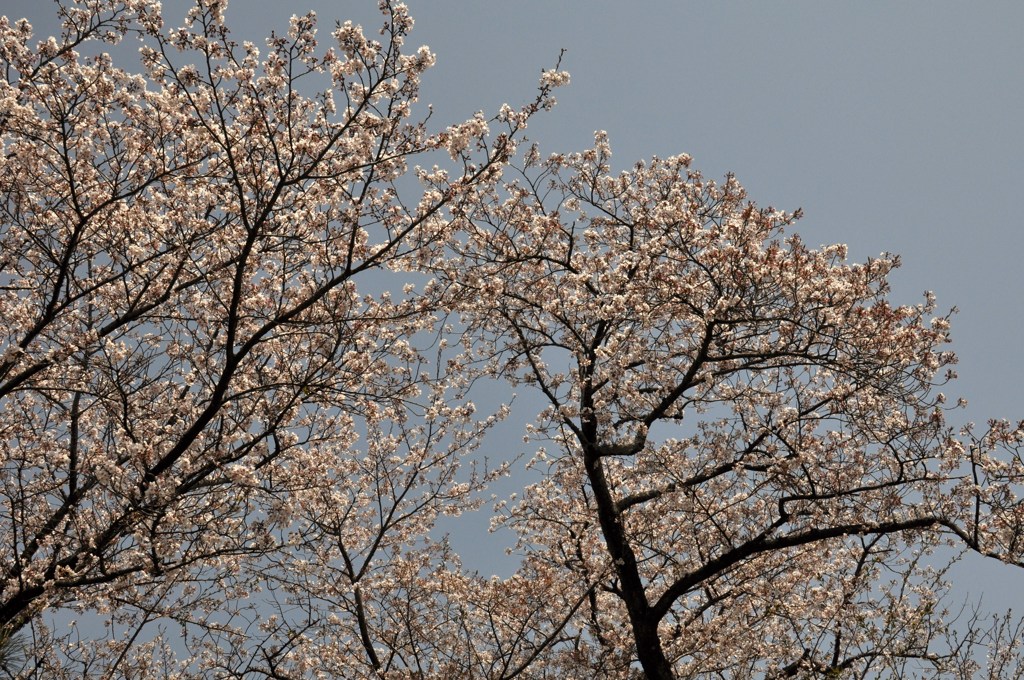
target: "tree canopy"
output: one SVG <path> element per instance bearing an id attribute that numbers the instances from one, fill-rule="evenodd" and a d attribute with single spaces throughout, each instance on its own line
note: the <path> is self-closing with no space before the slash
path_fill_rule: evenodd
<path id="1" fill-rule="evenodd" d="M 543 72 L 535 99 L 446 126 L 416 101 L 433 53 L 404 46 L 413 22 L 403 4 L 384 0 L 376 34 L 346 21 L 318 34 L 315 16 L 299 16 L 263 44 L 236 40 L 224 23 L 225 0 L 198 0 L 181 27 L 168 27 L 153 0 L 98 0 L 61 3 L 62 35 L 40 40 L 25 20 L 0 19 L 0 185 L 0 530 L 0 665 L 10 677 L 440 678 L 935 677 L 1017 677 L 1020 624 L 1008 615 L 989 620 L 946 601 L 948 563 L 962 550 L 1024 566 L 1021 425 L 993 420 L 983 431 L 951 424 L 949 321 L 930 296 L 914 306 L 890 304 L 887 277 L 899 260 L 889 256 L 851 264 L 843 245 L 811 249 L 790 229 L 797 215 L 754 204 L 734 177 L 710 181 L 684 155 L 652 159 L 615 173 L 605 134 L 581 154 L 548 154 L 525 142 L 524 129 L 569 78 L 557 65 Z M 527 435 L 535 482 L 494 507 L 494 523 L 514 530 L 518 571 L 505 579 L 466 570 L 442 533 L 461 513 L 482 508 L 489 483 L 514 471 L 514 461 L 489 454 L 486 433 L 509 409 L 480 413 L 471 399 L 494 380 L 518 386 L 543 404 Z M 103 50 L 127 40 L 142 42 L 138 73 Z"/>

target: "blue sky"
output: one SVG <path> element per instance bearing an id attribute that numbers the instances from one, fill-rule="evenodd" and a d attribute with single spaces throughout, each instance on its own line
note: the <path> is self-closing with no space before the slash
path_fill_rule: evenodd
<path id="1" fill-rule="evenodd" d="M 716 3 L 662 0 L 657 2 L 518 0 L 511 2 L 409 0 L 417 24 L 411 45 L 429 44 L 439 57 L 437 67 L 425 76 L 424 101 L 433 103 L 438 124 L 531 99 L 541 69 L 553 65 L 561 49 L 573 84 L 559 92 L 559 106 L 532 123 L 528 135 L 549 151 L 574 151 L 588 146 L 596 129 L 608 130 L 617 162 L 623 167 L 651 155 L 692 154 L 695 166 L 711 177 L 734 171 L 756 202 L 786 209 L 804 208 L 805 218 L 794 228 L 810 243 L 847 242 L 853 260 L 887 251 L 902 254 L 904 265 L 893 278 L 893 301 L 916 304 L 925 290 L 936 291 L 940 309 L 959 307 L 952 329 L 962 377 L 949 392 L 970 400 L 962 419 L 982 422 L 991 417 L 1024 418 L 1024 362 L 1018 357 L 1024 323 L 1024 230 L 1021 216 L 1024 181 L 1024 3 L 1014 0 L 980 3 L 939 0 L 904 2 L 737 1 Z M 231 0 L 226 16 L 237 38 L 258 41 L 272 29 L 285 30 L 289 14 L 315 9 L 326 28 L 349 17 L 370 28 L 379 23 L 374 1 L 300 0 Z M 971 561 L 967 588 L 995 578 L 987 592 L 1014 590 L 1024 575 Z M 42 33 L 52 30 L 52 6 L 37 0 L 5 0 L 0 13 L 30 17 Z M 166 0 L 169 18 L 181 16 L 183 0 Z"/>

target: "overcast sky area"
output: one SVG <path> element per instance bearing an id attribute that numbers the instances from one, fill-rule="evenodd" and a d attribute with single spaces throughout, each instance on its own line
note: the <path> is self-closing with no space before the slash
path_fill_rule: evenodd
<path id="1" fill-rule="evenodd" d="M 892 3 L 798 1 L 776 2 L 657 2 L 518 0 L 511 2 L 408 0 L 416 25 L 409 48 L 428 43 L 438 57 L 438 65 L 424 76 L 423 100 L 432 104 L 437 125 L 531 100 L 542 68 L 553 67 L 561 49 L 573 84 L 558 91 L 559 106 L 535 119 L 526 134 L 546 151 L 577 151 L 591 144 L 594 130 L 607 129 L 619 169 L 652 155 L 692 154 L 695 167 L 711 178 L 733 171 L 757 204 L 790 210 L 803 207 L 805 218 L 794 227 L 809 244 L 846 243 L 855 261 L 887 251 L 901 254 L 904 266 L 892 278 L 894 303 L 918 303 L 925 289 L 936 292 L 940 310 L 959 307 L 952 325 L 960 379 L 947 394 L 967 398 L 970 406 L 953 420 L 1024 419 L 1024 365 L 1019 352 L 1024 321 L 1024 230 L 1021 216 L 1024 200 L 1024 1 L 973 3 L 938 0 Z M 230 0 L 226 20 L 237 40 L 259 41 L 271 31 L 285 32 L 289 15 L 314 10 L 328 31 L 336 20 L 352 19 L 373 30 L 381 23 L 374 0 Z M 986 603 L 1002 607 L 1008 594 L 1024 592 L 1024 573 L 978 560 L 958 571 L 964 591 L 979 595 L 981 582 L 987 582 Z M 45 0 L 0 0 L 0 14 L 29 17 L 40 35 L 55 30 L 53 5 Z M 180 20 L 188 0 L 165 0 L 169 24 Z"/>

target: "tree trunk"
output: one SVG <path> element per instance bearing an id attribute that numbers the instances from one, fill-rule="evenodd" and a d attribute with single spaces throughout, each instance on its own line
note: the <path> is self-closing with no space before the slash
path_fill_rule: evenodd
<path id="1" fill-rule="evenodd" d="M 598 508 L 598 516 L 607 548 L 615 566 L 622 598 L 628 611 L 638 658 L 647 677 L 652 680 L 674 680 L 674 675 L 671 666 L 663 651 L 658 633 L 658 620 L 649 604 L 634 552 L 628 542 L 616 504 L 606 479 L 599 455 L 590 447 L 585 447 L 585 464 Z"/>

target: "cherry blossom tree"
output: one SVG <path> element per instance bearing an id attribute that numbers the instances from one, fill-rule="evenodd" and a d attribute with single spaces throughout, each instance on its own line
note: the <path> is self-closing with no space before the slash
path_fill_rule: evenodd
<path id="1" fill-rule="evenodd" d="M 461 464 L 497 415 L 477 417 L 465 394 L 472 377 L 444 345 L 438 307 L 443 291 L 416 273 L 460 228 L 446 208 L 497 180 L 528 117 L 551 104 L 551 76 L 527 107 L 432 130 L 427 108 L 415 110 L 421 76 L 434 61 L 428 48 L 404 49 L 412 21 L 403 5 L 384 0 L 379 40 L 351 23 L 338 24 L 320 48 L 314 16 L 299 16 L 262 46 L 235 42 L 224 23 L 225 0 L 198 0 L 181 27 L 165 27 L 158 1 L 106 0 L 61 3 L 62 35 L 38 39 L 27 22 L 0 18 L 0 157 L 3 164 L 0 239 L 0 527 L 0 628 L 3 642 L 24 640 L 24 665 L 7 671 L 33 677 L 296 677 L 308 674 L 361 677 L 458 666 L 459 645 L 443 646 L 445 587 L 476 588 L 483 603 L 490 584 L 456 572 L 444 540 L 430 538 L 436 519 L 474 508 L 483 485 L 505 468 Z M 141 73 L 118 67 L 106 45 L 140 44 Z M 453 622 L 472 602 L 450 595 Z"/>
<path id="2" fill-rule="evenodd" d="M 1021 564 L 1021 426 L 953 429 L 941 389 L 952 378 L 948 315 L 935 316 L 935 303 L 893 307 L 886 282 L 894 257 L 849 265 L 843 246 L 814 249 L 784 232 L 796 216 L 750 204 L 736 180 L 708 182 L 680 155 L 612 175 L 606 139 L 582 155 L 516 155 L 523 129 L 569 76 L 546 70 L 534 101 L 451 125 L 436 125 L 417 99 L 431 51 L 405 47 L 413 23 L 402 3 L 382 0 L 379 35 L 345 22 L 324 35 L 309 14 L 259 45 L 236 41 L 225 25 L 226 0 L 197 0 L 181 27 L 168 27 L 155 0 L 61 2 L 62 35 L 40 39 L 27 22 L 0 18 L 0 212 L 0 560 L 0 671 L 13 678 L 294 678 L 971 677 L 985 658 L 992 678 L 1019 673 L 1019 623 L 945 604 L 948 559 L 958 548 Z M 497 379 L 531 387 L 547 406 L 529 433 L 537 482 L 497 507 L 495 523 L 515 530 L 520 568 L 509 578 L 485 578 L 465 568 L 437 526 L 481 505 L 486 484 L 509 470 L 509 459 L 488 463 L 479 447 L 505 409 L 479 415 L 469 397 L 479 382 Z M 127 45 L 140 46 L 141 66 L 120 61 Z"/>
<path id="3" fill-rule="evenodd" d="M 936 315 L 932 296 L 914 307 L 889 304 L 886 277 L 899 261 L 889 255 L 850 265 L 843 245 L 813 249 L 784 230 L 799 216 L 753 205 L 733 176 L 717 184 L 691 169 L 687 155 L 653 160 L 614 175 L 607 138 L 598 133 L 596 146 L 585 153 L 542 159 L 534 148 L 517 179 L 481 201 L 473 216 L 476 229 L 446 274 L 463 289 L 465 321 L 479 334 L 478 356 L 494 374 L 535 389 L 547 403 L 530 437 L 538 447 L 531 464 L 544 478 L 502 509 L 501 523 L 519 532 L 521 550 L 588 594 L 574 622 L 580 631 L 577 659 L 595 677 L 632 677 L 639 665 L 647 677 L 973 677 L 982 639 L 990 646 L 993 678 L 1019 673 L 1015 623 L 1007 618 L 990 627 L 965 613 L 958 618 L 944 609 L 945 567 L 952 545 L 1021 565 L 1021 427 L 994 422 L 983 436 L 950 428 L 943 386 L 953 378 L 948 315 Z"/>

